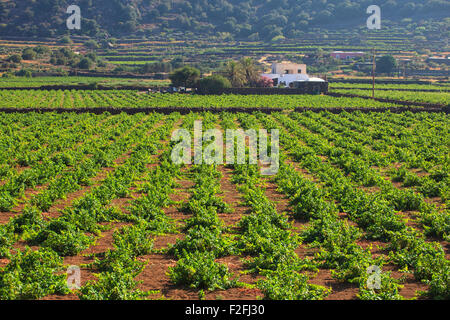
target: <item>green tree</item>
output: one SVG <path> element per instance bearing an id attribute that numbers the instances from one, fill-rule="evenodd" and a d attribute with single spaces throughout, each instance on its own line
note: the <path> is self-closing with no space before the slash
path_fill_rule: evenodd
<path id="1" fill-rule="evenodd" d="M 37 55 L 35 51 L 31 48 L 27 48 L 23 50 L 22 54 L 22 58 L 25 60 L 35 60 Z"/>
<path id="2" fill-rule="evenodd" d="M 8 59 L 9 62 L 18 63 L 20 63 L 22 60 L 22 56 L 17 54 L 13 54 L 15 55 L 10 56 Z"/>
<path id="3" fill-rule="evenodd" d="M 60 42 L 63 44 L 72 44 L 73 42 L 69 36 L 65 36 L 61 38 Z"/>
<path id="4" fill-rule="evenodd" d="M 86 58 L 81 59 L 79 63 L 78 62 L 78 67 L 81 69 L 87 69 L 87 70 L 92 68 L 94 64 L 94 63 L 91 59 L 84 57 Z"/>
<path id="5" fill-rule="evenodd" d="M 246 79 L 246 85 L 251 87 L 256 86 L 256 84 L 260 79 L 260 73 L 253 59 L 251 58 L 244 58 L 240 60 L 240 63 Z"/>
<path id="6" fill-rule="evenodd" d="M 202 79 L 198 81 L 197 86 L 197 88 L 204 90 L 214 90 L 226 88 L 230 88 L 231 84 L 229 80 L 222 76 L 218 75 L 213 75 Z"/>
<path id="7" fill-rule="evenodd" d="M 96 53 L 92 52 L 89 53 L 84 57 L 88 58 L 94 62 L 96 62 L 98 59 Z"/>
<path id="8" fill-rule="evenodd" d="M 15 74 L 16 76 L 30 78 L 32 77 L 32 72 L 30 70 L 22 69 L 18 71 Z"/>
<path id="9" fill-rule="evenodd" d="M 95 40 L 91 39 L 87 41 L 82 44 L 87 48 L 92 50 L 100 48 L 99 47 L 98 43 Z"/>
<path id="10" fill-rule="evenodd" d="M 38 55 L 42 55 L 47 54 L 51 52 L 50 48 L 49 48 L 46 46 L 40 45 L 38 46 L 33 49 Z"/>
<path id="11" fill-rule="evenodd" d="M 225 68 L 225 72 L 224 73 L 226 77 L 230 82 L 233 88 L 234 87 L 242 87 L 245 85 L 246 81 L 246 77 L 243 69 L 241 64 L 234 61 L 229 61 L 231 62 L 228 62 Z"/>
<path id="12" fill-rule="evenodd" d="M 184 67 L 174 70 L 171 74 L 170 72 L 169 78 L 171 81 L 173 86 L 176 87 L 184 87 L 191 88 L 195 87 L 197 82 L 200 78 L 200 70 L 190 66 L 184 66 Z"/>
<path id="13" fill-rule="evenodd" d="M 386 55 L 377 60 L 376 65 L 376 72 L 379 73 L 385 73 L 390 75 L 391 74 L 395 71 L 397 67 L 397 63 L 396 59 L 392 56 L 390 55 Z"/>

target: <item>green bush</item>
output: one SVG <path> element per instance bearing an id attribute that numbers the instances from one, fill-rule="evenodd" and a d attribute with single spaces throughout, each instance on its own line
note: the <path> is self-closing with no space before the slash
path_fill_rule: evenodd
<path id="1" fill-rule="evenodd" d="M 237 281 L 232 279 L 231 278 L 232 274 L 229 274 L 227 266 L 215 262 L 214 254 L 210 252 L 199 252 L 198 251 L 190 253 L 185 252 L 181 254 L 183 256 L 174 267 L 169 267 L 169 277 L 174 284 L 187 286 L 191 288 L 202 289 L 207 289 L 212 291 L 217 289 L 224 290 L 237 286 Z"/>
<path id="2" fill-rule="evenodd" d="M 138 282 L 134 279 L 132 274 L 124 272 L 106 272 L 99 274 L 97 281 L 91 281 L 81 288 L 78 295 L 81 300 L 140 300 L 148 296 L 152 292 L 145 292 L 137 289 Z"/>
<path id="3" fill-rule="evenodd" d="M 22 54 L 22 58 L 25 60 L 35 60 L 37 55 L 37 53 L 31 48 L 27 48 L 23 50 Z"/>
<path id="4" fill-rule="evenodd" d="M 141 223 L 141 224 L 124 227 L 122 230 L 116 231 L 113 235 L 114 243 L 114 247 L 118 250 L 125 251 L 129 253 L 130 257 L 135 257 L 143 255 L 150 253 L 153 247 L 153 239 L 150 239 L 151 233 L 146 227 L 146 223 Z"/>
<path id="5" fill-rule="evenodd" d="M 5 257 L 9 256 L 9 250 L 15 241 L 15 236 L 13 231 L 13 227 L 9 224 L 4 224 L 6 225 L 0 225 L 0 257 Z"/>
<path id="6" fill-rule="evenodd" d="M 18 63 L 22 62 L 22 56 L 18 54 L 13 54 L 15 55 L 11 55 L 8 59 L 9 62 Z"/>
<path id="7" fill-rule="evenodd" d="M 227 88 L 231 88 L 231 84 L 229 80 L 219 75 L 213 75 L 199 80 L 196 85 L 198 89 L 207 91 L 210 90 L 215 90 Z"/>
<path id="8" fill-rule="evenodd" d="M 257 283 L 258 288 L 260 288 L 264 294 L 265 299 L 276 300 L 323 300 L 332 290 L 324 287 L 308 283 L 309 277 L 305 275 L 285 267 L 283 267 L 267 275 L 267 278 L 263 280 L 259 280 Z"/>
<path id="9" fill-rule="evenodd" d="M 224 236 L 219 228 L 209 228 L 199 225 L 201 226 L 195 226 L 189 229 L 185 239 L 179 240 L 170 248 L 169 253 L 181 258 L 185 252 L 193 252 L 197 251 L 202 252 L 208 252 L 213 253 L 215 257 L 221 257 L 234 253 L 233 242 L 225 237 Z"/>
<path id="10" fill-rule="evenodd" d="M 43 248 L 33 252 L 29 247 L 23 251 L 19 251 L 12 257 L 10 262 L 4 269 L 0 271 L 0 299 L 6 300 L 25 299 L 38 299 L 47 295 L 54 294 L 65 294 L 69 293 L 65 274 L 56 274 L 63 269 L 63 260 L 54 251 Z"/>

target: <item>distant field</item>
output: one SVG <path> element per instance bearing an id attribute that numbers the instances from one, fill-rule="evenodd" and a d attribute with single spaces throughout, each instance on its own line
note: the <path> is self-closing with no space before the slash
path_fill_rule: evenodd
<path id="1" fill-rule="evenodd" d="M 158 57 L 152 56 L 147 55 L 149 54 L 143 54 L 137 55 L 139 54 L 133 55 L 123 55 L 117 54 L 119 55 L 104 55 L 100 57 L 109 61 L 129 59 L 136 60 L 142 60 L 155 59 Z"/>
<path id="2" fill-rule="evenodd" d="M 401 89 L 421 91 L 422 90 L 427 90 L 446 91 L 450 90 L 450 84 L 446 83 L 442 83 L 434 85 L 410 84 L 376 84 L 376 89 L 390 89 L 397 90 Z M 338 88 L 346 88 L 350 89 L 363 88 L 372 89 L 372 84 L 345 83 L 329 82 L 329 89 Z"/>
<path id="3" fill-rule="evenodd" d="M 68 76 L 66 77 L 45 77 L 25 78 L 21 77 L 11 78 L 0 78 L 0 88 L 13 87 L 36 87 L 52 85 L 70 85 L 85 84 L 96 83 L 106 85 L 141 85 L 143 84 L 151 86 L 157 86 L 159 85 L 164 86 L 169 84 L 169 81 L 164 81 L 149 79 L 150 80 L 142 79 L 111 78 L 97 77 L 84 77 Z"/>
<path id="4" fill-rule="evenodd" d="M 108 61 L 106 62 L 112 64 L 117 65 L 143 65 L 156 62 L 157 61 L 151 60 L 153 61 Z"/>
<path id="5" fill-rule="evenodd" d="M 375 94 L 376 98 L 390 99 L 394 100 L 407 101 L 421 103 L 428 103 L 433 104 L 448 105 L 450 102 L 450 92 L 425 92 L 403 91 L 390 90 L 386 91 L 382 91 L 378 90 Z M 363 96 L 372 96 L 372 92 L 369 90 L 347 89 L 349 90 L 333 90 L 333 92 Z"/>

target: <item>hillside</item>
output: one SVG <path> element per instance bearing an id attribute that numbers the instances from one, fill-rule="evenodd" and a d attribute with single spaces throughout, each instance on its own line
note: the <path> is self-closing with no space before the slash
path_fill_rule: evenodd
<path id="1" fill-rule="evenodd" d="M 116 37 L 134 35 L 149 36 L 181 32 L 185 35 L 206 36 L 216 35 L 221 32 L 235 39 L 250 40 L 270 40 L 277 37 L 300 38 L 303 33 L 319 27 L 325 30 L 338 30 L 364 27 L 367 18 L 366 9 L 369 5 L 376 4 L 382 8 L 383 27 L 399 27 L 413 30 L 420 26 L 427 31 L 436 30 L 448 30 L 448 12 L 450 12 L 450 1 L 442 0 L 364 0 L 360 1 L 348 0 L 321 0 L 317 1 L 279 0 L 114 0 L 90 0 L 68 1 L 63 0 L 15 1 L 2 1 L 0 3 L 0 36 L 43 37 L 54 37 L 67 34 L 66 23 L 67 16 L 66 9 L 71 4 L 78 4 L 82 11 L 82 30 L 70 32 L 78 35 L 99 36 L 107 35 Z"/>

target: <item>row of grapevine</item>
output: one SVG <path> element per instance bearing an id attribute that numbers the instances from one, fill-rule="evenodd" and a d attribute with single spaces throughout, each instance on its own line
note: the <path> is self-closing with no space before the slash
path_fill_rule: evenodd
<path id="1" fill-rule="evenodd" d="M 436 92 L 420 92 L 420 95 L 416 90 L 412 91 L 384 90 L 378 90 L 375 95 L 377 99 L 378 98 L 395 100 L 411 102 L 418 103 L 427 103 L 440 105 L 444 106 L 448 105 L 450 97 L 450 92 L 446 91 Z M 351 89 L 336 89 L 332 92 L 362 96 L 371 97 L 373 92 L 369 90 Z"/>
<path id="2" fill-rule="evenodd" d="M 379 108 L 396 107 L 397 105 L 357 98 L 336 97 L 311 95 L 213 95 L 208 96 L 185 94 L 168 94 L 139 92 L 130 90 L 90 90 L 80 91 L 72 90 L 28 91 L 0 90 L 0 108 L 68 108 L 75 109 L 107 107 L 121 108 L 125 107 L 134 108 L 157 107 L 181 107 L 185 108 L 194 107 L 217 108 L 237 107 L 242 108 L 250 107 L 265 108 L 280 108 L 293 109 L 297 107 L 306 107 L 333 108 L 338 107 L 369 108 Z"/>

